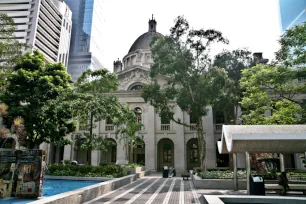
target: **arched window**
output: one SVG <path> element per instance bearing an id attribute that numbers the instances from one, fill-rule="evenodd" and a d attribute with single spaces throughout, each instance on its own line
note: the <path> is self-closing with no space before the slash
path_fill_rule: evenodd
<path id="1" fill-rule="evenodd" d="M 129 90 L 142 90 L 143 89 L 143 85 L 139 84 L 135 84 L 137 85 L 133 85 Z"/>
<path id="2" fill-rule="evenodd" d="M 141 124 L 142 122 L 142 109 L 138 107 L 136 107 L 135 109 L 134 107 L 134 111 L 136 116 L 137 123 Z"/>

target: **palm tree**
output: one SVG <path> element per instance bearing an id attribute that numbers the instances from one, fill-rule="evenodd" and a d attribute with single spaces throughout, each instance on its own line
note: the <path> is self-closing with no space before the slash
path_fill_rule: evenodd
<path id="1" fill-rule="evenodd" d="M 134 163 L 133 154 L 133 149 L 139 145 L 143 146 L 144 144 L 143 139 L 143 135 L 142 135 L 139 133 L 141 129 L 144 126 L 140 123 L 137 123 L 137 122 L 133 120 L 128 122 L 125 127 L 122 127 L 117 130 L 116 135 L 120 134 L 119 135 L 121 136 L 120 141 L 123 140 L 125 141 L 124 148 L 129 151 L 126 151 L 127 155 L 126 155 L 129 161 L 129 163 Z"/>

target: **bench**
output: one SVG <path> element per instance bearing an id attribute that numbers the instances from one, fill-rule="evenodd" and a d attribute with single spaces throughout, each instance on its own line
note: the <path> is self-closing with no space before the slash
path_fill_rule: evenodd
<path id="1" fill-rule="evenodd" d="M 181 174 L 181 175 L 184 181 L 185 179 L 186 177 L 186 180 L 188 180 L 190 176 L 190 174 L 188 173 L 185 173 Z"/>
<path id="2" fill-rule="evenodd" d="M 289 184 L 289 186 L 290 190 L 287 190 L 287 192 L 290 191 L 302 191 L 304 195 L 305 193 L 306 195 L 306 185 L 302 184 Z M 280 194 L 283 189 L 283 186 L 282 186 L 278 184 L 265 184 L 265 189 L 268 190 L 275 190 L 277 194 L 278 193 Z"/>

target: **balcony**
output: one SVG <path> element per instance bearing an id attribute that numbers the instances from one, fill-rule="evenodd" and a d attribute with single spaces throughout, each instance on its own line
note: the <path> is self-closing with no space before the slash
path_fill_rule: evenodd
<path id="1" fill-rule="evenodd" d="M 170 131 L 170 124 L 161 124 L 161 131 Z"/>
<path id="2" fill-rule="evenodd" d="M 222 126 L 225 124 L 214 124 L 214 132 L 217 133 L 222 133 Z"/>
<path id="3" fill-rule="evenodd" d="M 190 131 L 196 131 L 196 124 L 190 124 Z"/>
<path id="4" fill-rule="evenodd" d="M 106 124 L 108 125 L 105 125 L 105 131 L 114 131 L 114 125 L 110 124 Z"/>

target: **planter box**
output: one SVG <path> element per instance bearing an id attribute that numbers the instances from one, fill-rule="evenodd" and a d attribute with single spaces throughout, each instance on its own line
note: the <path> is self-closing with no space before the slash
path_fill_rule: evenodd
<path id="1" fill-rule="evenodd" d="M 231 189 L 231 191 L 234 187 L 234 180 L 232 179 L 202 179 L 198 176 L 197 175 L 193 175 L 192 178 L 195 188 L 200 189 Z M 238 190 L 246 190 L 247 188 L 247 183 L 245 179 L 239 179 L 238 182 Z M 265 184 L 277 184 L 277 180 L 265 180 Z M 302 184 L 306 183 L 305 181 L 289 181 L 289 184 Z"/>
<path id="2" fill-rule="evenodd" d="M 129 173 L 127 174 L 131 174 L 142 173 L 140 172 L 145 171 L 145 167 L 137 167 L 133 168 L 124 168 L 123 171 Z"/>
<path id="3" fill-rule="evenodd" d="M 230 179 L 202 179 L 196 175 L 193 175 L 192 177 L 193 183 L 195 188 L 200 189 L 233 189 L 234 185 L 234 180 Z M 246 180 L 238 180 L 238 189 L 241 190 L 245 190 L 247 189 Z"/>

